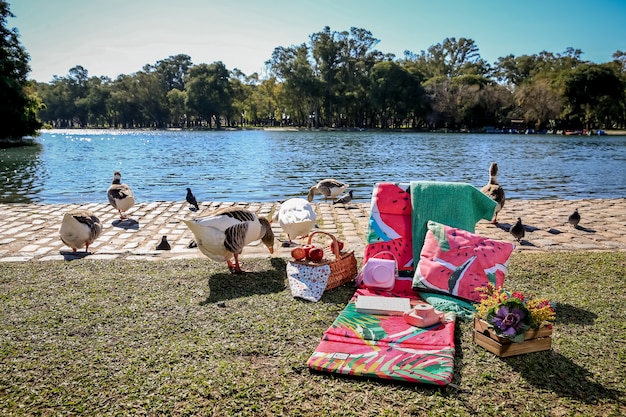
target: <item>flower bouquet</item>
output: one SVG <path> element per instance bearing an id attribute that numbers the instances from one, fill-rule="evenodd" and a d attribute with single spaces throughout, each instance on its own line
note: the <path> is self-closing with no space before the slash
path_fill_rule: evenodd
<path id="1" fill-rule="evenodd" d="M 493 350 L 488 348 L 501 356 L 509 356 L 513 354 L 549 349 L 551 345 L 552 322 L 554 322 L 556 316 L 554 308 L 547 299 L 542 299 L 519 292 L 510 292 L 500 288 L 496 288 L 490 284 L 489 286 L 476 289 L 481 293 L 481 302 L 475 305 L 477 311 L 475 315 L 474 325 L 475 331 L 474 339 L 480 344 L 493 343 L 485 338 L 489 337 L 498 345 L 498 349 Z M 526 343 L 526 348 L 516 347 L 507 355 L 502 347 L 512 342 L 519 344 Z M 529 343 L 534 340 L 542 342 Z"/>

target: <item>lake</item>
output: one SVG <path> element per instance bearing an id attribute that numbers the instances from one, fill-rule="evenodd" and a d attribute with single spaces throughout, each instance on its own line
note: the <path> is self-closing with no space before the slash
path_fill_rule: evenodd
<path id="1" fill-rule="evenodd" d="M 488 167 L 493 160 L 499 164 L 499 181 L 510 199 L 569 199 L 626 197 L 626 136 L 565 136 L 557 135 L 416 133 L 371 131 L 331 132 L 266 130 L 193 132 L 183 131 L 53 130 L 49 130 L 36 137 L 36 145 L 22 148 L 0 149 L 1 203 L 106 203 L 106 192 L 115 170 L 122 172 L 122 180 L 131 186 L 138 202 L 185 200 L 186 187 L 191 187 L 199 201 L 234 201 L 265 202 L 306 195 L 310 187 L 322 179 L 331 177 L 349 183 L 356 201 L 369 203 L 373 184 L 381 181 L 404 182 L 424 180 L 466 182 L 480 188 L 488 181 Z M 315 201 L 324 201 L 318 194 Z"/>

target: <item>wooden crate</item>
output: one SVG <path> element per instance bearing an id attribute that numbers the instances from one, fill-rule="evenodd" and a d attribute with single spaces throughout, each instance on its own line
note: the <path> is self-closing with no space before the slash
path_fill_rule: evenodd
<path id="1" fill-rule="evenodd" d="M 527 353 L 542 351 L 551 349 L 551 339 L 552 329 L 544 327 L 537 330 L 530 330 L 525 333 L 525 341 L 520 343 L 515 343 L 508 339 L 497 336 L 485 321 L 480 319 L 474 318 L 474 331 L 473 338 L 474 342 L 500 357 L 507 357 Z"/>

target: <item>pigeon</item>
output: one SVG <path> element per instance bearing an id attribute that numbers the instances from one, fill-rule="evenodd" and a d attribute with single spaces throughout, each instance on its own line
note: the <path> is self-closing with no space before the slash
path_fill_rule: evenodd
<path id="1" fill-rule="evenodd" d="M 167 240 L 167 236 L 164 235 L 162 238 L 161 242 L 157 245 L 156 250 L 171 250 L 171 247 Z"/>
<path id="2" fill-rule="evenodd" d="M 348 194 L 341 196 L 340 198 L 333 202 L 333 204 L 337 204 L 339 203 L 344 204 L 344 206 L 351 201 L 352 201 L 353 197 L 353 190 L 349 190 Z"/>
<path id="3" fill-rule="evenodd" d="M 337 196 L 341 195 L 350 185 L 334 179 L 324 179 L 319 182 L 315 185 L 310 188 L 307 198 L 309 202 L 312 202 L 315 194 L 321 194 L 324 196 L 325 202 L 330 198 L 334 201 Z"/>
<path id="4" fill-rule="evenodd" d="M 107 197 L 110 204 L 116 209 L 117 209 L 120 215 L 120 219 L 124 220 L 128 218 L 124 213 L 136 203 L 132 192 L 130 188 L 127 184 L 121 183 L 121 174 L 119 171 L 115 171 L 113 175 L 113 179 L 111 184 L 107 191 Z"/>
<path id="5" fill-rule="evenodd" d="M 199 206 L 195 197 L 190 188 L 187 188 L 186 200 L 195 210 L 195 211 L 199 210 Z"/>
<path id="6" fill-rule="evenodd" d="M 494 216 L 492 220 L 492 224 L 497 224 L 497 216 L 499 212 L 503 207 L 505 202 L 505 194 L 503 189 L 500 185 L 497 179 L 498 167 L 497 163 L 493 162 L 490 166 L 489 171 L 490 178 L 488 184 L 481 188 L 481 192 L 489 197 L 497 203 L 494 213 Z"/>
<path id="7" fill-rule="evenodd" d="M 575 228 L 577 228 L 579 223 L 581 219 L 578 209 L 575 209 L 573 213 L 569 215 L 568 219 L 568 223 L 570 224 Z"/>
<path id="8" fill-rule="evenodd" d="M 520 242 L 521 240 L 525 235 L 525 231 L 524 226 L 520 217 L 518 217 L 517 222 L 510 228 L 510 232 L 517 242 Z"/>

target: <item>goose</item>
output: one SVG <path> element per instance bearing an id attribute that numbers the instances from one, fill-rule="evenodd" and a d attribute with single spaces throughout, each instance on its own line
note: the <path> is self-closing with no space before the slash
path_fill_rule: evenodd
<path id="1" fill-rule="evenodd" d="M 578 225 L 581 219 L 581 217 L 578 211 L 578 209 L 575 209 L 573 213 L 569 215 L 568 219 L 568 223 L 572 225 L 574 228 L 578 228 Z"/>
<path id="2" fill-rule="evenodd" d="M 483 187 L 482 186 L 481 192 L 489 197 L 497 203 L 494 213 L 494 216 L 492 220 L 492 224 L 497 224 L 497 216 L 499 211 L 503 208 L 505 201 L 505 194 L 503 189 L 500 185 L 497 179 L 498 167 L 497 163 L 493 162 L 490 166 L 489 171 L 490 178 L 488 183 Z"/>
<path id="3" fill-rule="evenodd" d="M 288 236 L 289 241 L 285 246 L 291 246 L 293 239 L 299 237 L 308 235 L 315 225 L 316 215 L 312 204 L 304 198 L 291 198 L 286 200 L 281 204 L 279 209 L 273 217 L 272 221 L 278 221 L 281 227 Z"/>
<path id="4" fill-rule="evenodd" d="M 226 261 L 232 273 L 243 273 L 238 258 L 245 246 L 259 239 L 266 245 L 270 253 L 273 254 L 274 248 L 274 235 L 269 220 L 263 217 L 258 217 L 251 211 L 235 207 L 229 207 L 217 211 L 207 216 L 183 220 L 193 234 L 198 248 L 204 255 L 215 261 Z M 234 263 L 230 260 L 234 256 Z"/>
<path id="5" fill-rule="evenodd" d="M 341 196 L 340 198 L 333 202 L 333 204 L 344 204 L 344 205 L 352 201 L 353 197 L 353 190 L 349 190 L 348 194 Z"/>
<path id="6" fill-rule="evenodd" d="M 188 191 L 187 192 L 186 196 L 186 200 L 189 204 L 195 208 L 195 212 L 199 210 L 199 206 L 197 202 L 196 198 L 189 187 L 185 189 Z"/>
<path id="7" fill-rule="evenodd" d="M 324 179 L 319 182 L 315 185 L 310 188 L 307 198 L 309 202 L 312 202 L 315 194 L 322 194 L 326 202 L 329 197 L 334 201 L 336 197 L 342 194 L 349 186 L 349 184 L 341 182 L 337 180 L 333 179 Z"/>
<path id="8" fill-rule="evenodd" d="M 525 231 L 524 226 L 520 217 L 518 217 L 516 223 L 511 227 L 509 231 L 514 238 L 518 242 L 522 241 L 521 240 L 525 235 Z"/>
<path id="9" fill-rule="evenodd" d="M 113 175 L 113 179 L 111 184 L 107 191 L 107 196 L 109 203 L 119 212 L 121 220 L 127 219 L 127 216 L 123 213 L 133 206 L 135 202 L 133 194 L 130 188 L 127 184 L 121 183 L 121 174 L 119 171 L 115 171 Z"/>
<path id="10" fill-rule="evenodd" d="M 89 246 L 95 239 L 99 237 L 102 232 L 102 225 L 99 219 L 90 210 L 84 209 L 76 209 L 65 212 L 59 231 L 60 238 L 64 244 L 70 247 L 76 253 L 79 248 L 85 247 L 85 252 L 88 252 Z"/>

